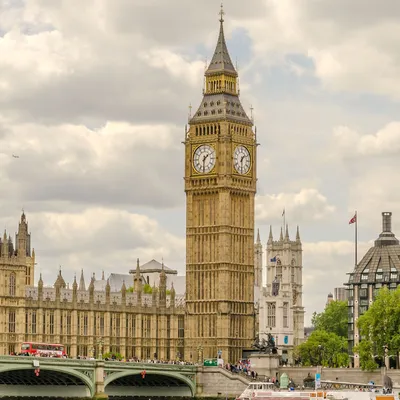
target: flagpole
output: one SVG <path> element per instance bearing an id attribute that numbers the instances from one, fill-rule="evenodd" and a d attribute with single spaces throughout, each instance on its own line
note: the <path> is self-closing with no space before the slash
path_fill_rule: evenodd
<path id="1" fill-rule="evenodd" d="M 358 248 L 357 244 L 358 240 L 358 220 L 357 211 L 355 211 L 355 267 L 357 267 L 358 262 L 357 252 Z"/>

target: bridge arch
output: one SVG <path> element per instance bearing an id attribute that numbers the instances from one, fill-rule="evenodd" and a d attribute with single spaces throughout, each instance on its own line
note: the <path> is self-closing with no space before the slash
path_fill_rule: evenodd
<path id="1" fill-rule="evenodd" d="M 163 378 L 168 383 L 175 384 L 179 382 L 189 390 L 189 393 L 183 394 L 181 395 L 185 397 L 194 397 L 196 392 L 196 384 L 189 377 L 179 373 L 167 371 L 150 370 L 146 372 L 145 378 L 142 378 L 140 371 L 125 370 L 127 371 L 114 372 L 107 376 L 104 383 L 106 393 L 111 394 L 115 393 L 110 393 L 111 389 L 112 383 L 116 384 L 118 380 L 123 382 L 125 378 L 134 377 L 134 386 L 138 387 L 141 386 L 146 386 L 147 383 L 157 381 L 158 384 L 161 380 L 156 378 Z M 168 386 L 160 386 L 164 392 Z M 153 394 L 147 391 L 144 395 Z M 172 396 L 176 395 L 176 393 L 170 395 Z M 151 387 L 150 383 L 147 387 Z"/>
<path id="2" fill-rule="evenodd" d="M 0 368 L 0 395 L 1 393 L 1 387 L 4 381 L 10 376 L 12 376 L 11 380 L 18 381 L 18 375 L 14 372 L 20 372 L 26 385 L 19 385 L 15 384 L 15 386 L 34 386 L 29 384 L 36 381 L 40 386 L 40 380 L 42 380 L 51 377 L 54 382 L 58 375 L 59 378 L 65 377 L 70 379 L 65 379 L 61 385 L 65 388 L 65 381 L 70 381 L 72 384 L 81 382 L 89 391 L 91 398 L 94 394 L 94 384 L 88 376 L 78 370 L 72 368 L 60 367 L 52 365 L 47 366 L 42 364 L 38 368 L 40 369 L 40 373 L 38 377 L 34 376 L 35 367 L 26 364 L 21 366 L 12 365 Z M 52 386 L 57 387 L 57 384 Z M 8 374 L 12 372 L 14 374 Z"/>

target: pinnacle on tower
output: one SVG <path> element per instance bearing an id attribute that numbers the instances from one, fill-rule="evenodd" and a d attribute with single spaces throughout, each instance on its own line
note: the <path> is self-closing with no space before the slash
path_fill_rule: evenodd
<path id="1" fill-rule="evenodd" d="M 299 242 L 300 242 L 301 238 L 300 240 L 299 226 L 297 225 L 296 237 L 296 241 Z"/>
<path id="2" fill-rule="evenodd" d="M 283 241 L 283 229 L 281 226 L 280 235 L 280 239 L 278 240 Z"/>
<path id="3" fill-rule="evenodd" d="M 272 227 L 270 224 L 270 228 L 268 242 L 266 243 L 271 244 L 273 243 L 273 241 Z"/>
<path id="4" fill-rule="evenodd" d="M 86 289 L 84 277 L 84 273 L 82 268 L 81 273 L 81 278 L 80 276 L 79 290 L 81 291 L 85 291 Z"/>
<path id="5" fill-rule="evenodd" d="M 288 224 L 286 224 L 285 235 L 285 241 L 289 241 L 289 237 Z"/>
<path id="6" fill-rule="evenodd" d="M 104 281 L 105 280 L 104 271 L 103 269 L 102 274 L 102 278 L 100 279 Z"/>
<path id="7" fill-rule="evenodd" d="M 259 229 L 257 231 L 257 242 L 255 243 L 260 244 L 261 244 L 260 236 Z"/>

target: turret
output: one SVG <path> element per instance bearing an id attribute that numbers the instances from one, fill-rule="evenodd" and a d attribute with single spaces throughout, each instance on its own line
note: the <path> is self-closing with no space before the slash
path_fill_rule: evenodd
<path id="1" fill-rule="evenodd" d="M 175 306 L 175 299 L 176 293 L 174 287 L 173 282 L 171 283 L 170 296 L 170 307 L 173 309 Z"/>
<path id="2" fill-rule="evenodd" d="M 86 290 L 84 276 L 84 272 L 82 268 L 81 273 L 81 274 L 79 286 L 79 291 L 84 291 Z"/>
<path id="3" fill-rule="evenodd" d="M 60 265 L 59 272 L 59 273 L 56 280 L 54 284 L 54 288 L 60 287 L 59 288 L 61 289 L 66 287 L 66 284 L 64 278 L 62 276 L 61 266 Z"/>
<path id="4" fill-rule="evenodd" d="M 160 307 L 166 307 L 166 283 L 167 279 L 166 274 L 164 268 L 164 264 L 162 261 L 162 269 L 160 273 L 159 293 L 159 303 Z"/>
<path id="5" fill-rule="evenodd" d="M 111 289 L 109 279 L 107 279 L 105 290 L 106 292 L 106 302 L 110 303 L 110 297 Z"/>
<path id="6" fill-rule="evenodd" d="M 157 288 L 155 284 L 155 282 L 154 282 L 152 290 L 152 305 L 153 307 L 157 307 L 157 300 L 158 292 Z"/>
<path id="7" fill-rule="evenodd" d="M 43 284 L 42 275 L 40 272 L 40 277 L 38 283 L 38 298 L 39 302 L 43 300 Z"/>
<path id="8" fill-rule="evenodd" d="M 270 228 L 268 240 L 267 244 L 269 245 L 273 243 L 273 237 L 272 230 L 272 226 L 270 226 Z"/>
<path id="9" fill-rule="evenodd" d="M 121 302 L 124 307 L 126 304 L 126 293 L 127 289 L 126 288 L 125 281 L 124 279 L 121 287 Z"/>
<path id="10" fill-rule="evenodd" d="M 88 288 L 89 292 L 89 302 L 92 303 L 94 302 L 94 287 L 95 275 L 93 274 Z"/>
<path id="11" fill-rule="evenodd" d="M 300 235 L 299 230 L 299 226 L 297 225 L 296 237 L 296 241 L 297 243 L 301 243 Z"/>
<path id="12" fill-rule="evenodd" d="M 134 280 L 134 289 L 136 293 L 141 293 L 142 289 L 142 280 L 140 271 L 139 258 L 137 258 L 137 265 Z"/>
<path id="13" fill-rule="evenodd" d="M 76 306 L 77 300 L 77 294 L 78 286 L 76 278 L 76 273 L 74 276 L 73 286 L 72 284 L 73 292 L 73 304 L 75 304 Z"/>
<path id="14" fill-rule="evenodd" d="M 286 224 L 285 237 L 284 241 L 286 242 L 284 243 L 289 243 L 289 235 L 288 224 Z"/>
<path id="15" fill-rule="evenodd" d="M 2 258 L 3 257 L 8 257 L 8 242 L 7 233 L 5 229 L 2 242 L 1 251 Z"/>
<path id="16" fill-rule="evenodd" d="M 262 286 L 262 258 L 263 250 L 259 231 L 258 229 L 257 236 L 257 240 L 254 246 L 254 280 L 255 278 L 254 284 L 257 288 Z"/>
<path id="17" fill-rule="evenodd" d="M 29 256 L 30 250 L 29 252 L 28 245 L 28 227 L 25 214 L 26 213 L 22 212 L 21 219 L 19 225 L 18 232 L 16 236 L 16 240 L 17 252 L 18 256 L 23 257 Z"/>

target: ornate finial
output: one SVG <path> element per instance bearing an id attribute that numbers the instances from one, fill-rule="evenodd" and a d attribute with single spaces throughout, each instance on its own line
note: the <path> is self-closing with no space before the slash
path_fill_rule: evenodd
<path id="1" fill-rule="evenodd" d="M 253 106 L 251 105 L 250 109 L 251 115 L 251 121 L 254 122 L 253 110 L 254 110 Z"/>
<path id="2" fill-rule="evenodd" d="M 225 13 L 223 7 L 223 3 L 221 3 L 219 15 L 220 15 L 220 20 L 219 20 L 222 24 L 224 21 L 223 17 Z"/>
<path id="3" fill-rule="evenodd" d="M 192 116 L 192 106 L 190 102 L 188 109 L 189 107 L 189 120 Z"/>
<path id="4" fill-rule="evenodd" d="M 205 61 L 205 72 L 207 70 L 208 66 L 208 60 L 206 56 Z"/>

